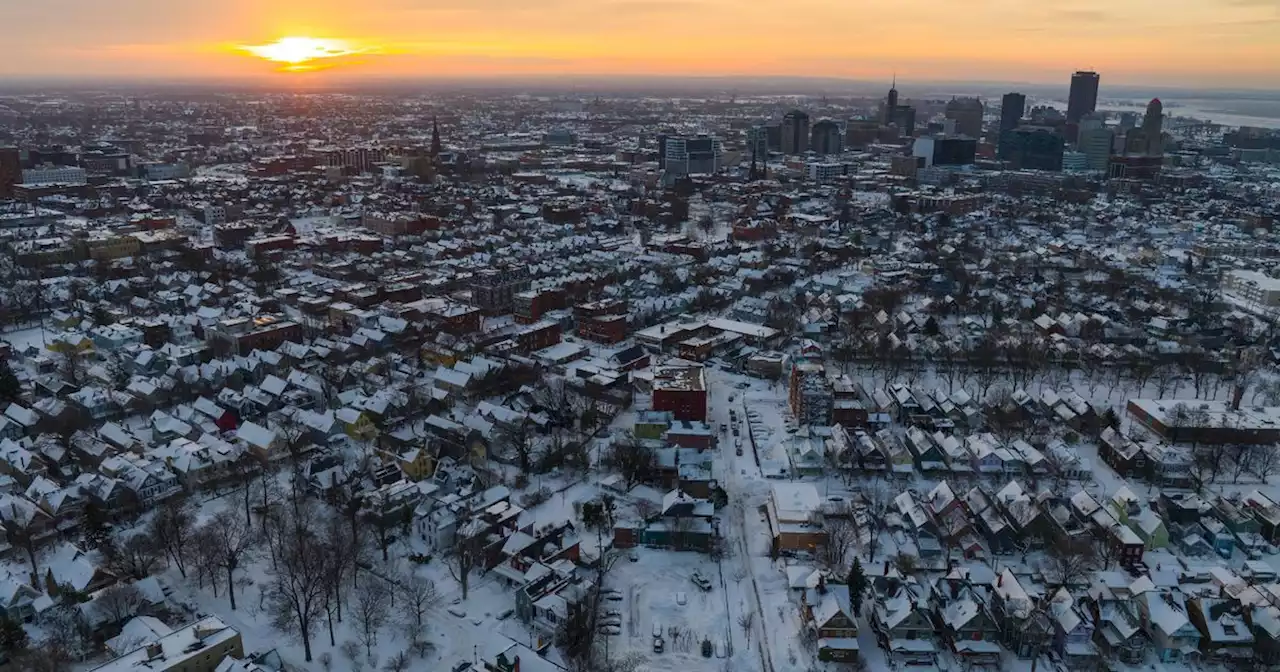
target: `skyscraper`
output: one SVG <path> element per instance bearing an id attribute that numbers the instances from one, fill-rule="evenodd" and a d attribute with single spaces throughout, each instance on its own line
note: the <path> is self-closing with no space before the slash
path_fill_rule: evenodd
<path id="1" fill-rule="evenodd" d="M 1008 161 L 1012 169 L 1021 169 L 1055 171 L 1061 171 L 1064 151 L 1064 139 L 1055 129 L 1039 126 L 1020 126 L 1001 135 L 998 149 L 1000 159 Z"/>
<path id="2" fill-rule="evenodd" d="M 883 121 L 885 125 L 889 125 L 893 123 L 895 113 L 898 106 L 899 95 L 896 86 L 896 74 L 888 94 L 884 114 Z"/>
<path id="3" fill-rule="evenodd" d="M 799 110 L 793 110 L 784 116 L 782 126 L 782 153 L 788 155 L 801 154 L 807 151 L 810 137 L 810 119 L 808 114 Z"/>
<path id="4" fill-rule="evenodd" d="M 812 124 L 810 148 L 815 152 L 822 155 L 837 154 L 843 151 L 843 137 L 838 123 L 830 119 L 824 119 Z"/>
<path id="5" fill-rule="evenodd" d="M 681 136 L 660 136 L 659 141 L 662 148 L 660 155 L 661 166 L 664 170 L 679 175 L 716 173 L 719 169 L 722 157 L 722 149 L 720 140 L 714 136 L 700 135 L 695 137 Z"/>
<path id="6" fill-rule="evenodd" d="M 1142 124 L 1142 132 L 1146 142 L 1146 151 L 1148 155 L 1158 156 L 1163 154 L 1162 128 L 1163 119 L 1162 104 L 1157 97 L 1149 102 Z"/>
<path id="7" fill-rule="evenodd" d="M 1072 75 L 1069 96 L 1067 118 L 1068 124 L 1077 124 L 1083 116 L 1096 110 L 1100 77 L 1098 73 L 1090 71 L 1078 71 Z"/>
<path id="8" fill-rule="evenodd" d="M 999 128 L 1001 134 L 1018 126 L 1026 110 L 1026 96 L 1020 93 L 1012 92 L 1002 96 L 1000 124 Z"/>
<path id="9" fill-rule="evenodd" d="M 1114 143 L 1114 133 L 1099 119 L 1086 117 L 1081 123 L 1078 135 L 1077 149 L 1085 155 L 1088 170 L 1103 172 L 1107 172 Z"/>
<path id="10" fill-rule="evenodd" d="M 984 107 L 981 101 L 976 98 L 954 98 L 946 104 L 945 117 L 955 121 L 956 133 L 977 139 L 981 137 L 984 111 Z"/>

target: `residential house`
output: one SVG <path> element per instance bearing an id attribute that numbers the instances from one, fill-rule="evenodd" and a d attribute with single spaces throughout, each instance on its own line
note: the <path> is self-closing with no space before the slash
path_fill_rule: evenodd
<path id="1" fill-rule="evenodd" d="M 1242 667 L 1251 664 L 1256 658 L 1254 633 L 1245 616 L 1248 609 L 1235 599 L 1198 597 L 1186 601 L 1187 612 L 1191 621 L 1200 634 L 1199 650 L 1206 662 L 1225 664 Z"/>
<path id="2" fill-rule="evenodd" d="M 114 584 L 117 578 L 110 572 L 93 561 L 89 555 L 70 543 L 65 543 L 53 552 L 42 564 L 45 570 L 44 587 L 50 596 L 57 596 L 69 590 L 84 594 L 95 592 Z"/>
<path id="3" fill-rule="evenodd" d="M 974 667 L 987 667 L 998 669 L 1001 657 L 1000 632 L 998 625 L 980 596 L 968 582 L 963 580 L 952 580 L 939 583 L 942 587 L 934 595 L 933 610 L 935 625 L 954 656 L 970 669 Z"/>
<path id="4" fill-rule="evenodd" d="M 822 501 L 815 486 L 810 483 L 774 483 L 766 501 L 766 514 L 773 539 L 774 552 L 813 551 L 826 543 L 826 534 L 818 517 Z"/>
<path id="5" fill-rule="evenodd" d="M 250 421 L 242 424 L 236 431 L 236 437 L 254 457 L 264 464 L 283 457 L 282 443 L 276 431 L 260 425 L 255 422 Z"/>
<path id="6" fill-rule="evenodd" d="M 1034 658 L 1052 649 L 1054 630 L 1050 612 L 1039 607 L 1043 596 L 1031 593 L 1007 567 L 999 573 L 991 587 L 991 613 L 1001 631 L 1003 643 L 1016 655 L 1023 658 Z"/>
<path id="7" fill-rule="evenodd" d="M 1054 630 L 1053 641 L 1053 649 L 1063 660 L 1069 670 L 1097 670 L 1099 663 L 1099 652 L 1093 640 L 1095 629 L 1092 615 L 1080 604 L 1075 599 L 1067 589 L 1061 588 L 1050 599 L 1048 609 Z"/>
<path id="8" fill-rule="evenodd" d="M 1105 571 L 1099 573 L 1090 589 L 1084 605 L 1092 618 L 1095 627 L 1093 640 L 1102 654 L 1130 665 L 1138 665 L 1144 661 L 1151 646 L 1151 639 L 1143 625 L 1143 616 L 1137 597 L 1154 588 L 1149 579 L 1143 578 L 1135 581 L 1128 573 L 1117 571 Z"/>
<path id="9" fill-rule="evenodd" d="M 852 609 L 848 585 L 828 584 L 821 577 L 817 586 L 803 593 L 801 603 L 801 616 L 804 623 L 815 631 L 817 637 L 819 660 L 846 663 L 855 661 L 859 654 L 857 616 Z"/>
<path id="10" fill-rule="evenodd" d="M 867 621 L 874 632 L 878 644 L 891 664 L 898 666 L 934 666 L 937 662 L 938 649 L 934 626 L 929 617 L 928 596 L 927 589 L 912 577 L 887 578 L 883 587 L 874 588 L 874 603 Z"/>
<path id="11" fill-rule="evenodd" d="M 1150 635 L 1154 651 L 1160 662 L 1174 664 L 1182 662 L 1189 654 L 1198 653 L 1201 633 L 1191 621 L 1184 594 L 1176 589 L 1148 590 L 1137 597 L 1144 628 Z"/>

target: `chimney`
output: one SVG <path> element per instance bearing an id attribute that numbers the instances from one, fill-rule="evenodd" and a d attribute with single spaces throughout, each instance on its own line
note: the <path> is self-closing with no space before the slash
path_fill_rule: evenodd
<path id="1" fill-rule="evenodd" d="M 890 565 L 890 561 L 886 560 L 884 563 L 884 568 L 883 573 L 886 577 L 889 573 Z"/>
<path id="2" fill-rule="evenodd" d="M 512 667 L 512 672 L 520 672 L 520 660 L 519 656 L 516 656 L 514 662 L 513 669 Z"/>
<path id="3" fill-rule="evenodd" d="M 158 643 L 153 643 L 146 646 L 147 661 L 151 661 L 162 657 L 163 653 L 162 646 Z"/>
<path id="4" fill-rule="evenodd" d="M 1232 411 L 1238 411 L 1240 407 L 1245 391 L 1245 386 L 1238 381 L 1233 388 L 1232 394 L 1231 407 Z"/>
<path id="5" fill-rule="evenodd" d="M 1003 579 L 1003 574 L 1002 572 L 999 576 L 998 574 L 997 583 L 997 587 L 1002 587 Z"/>

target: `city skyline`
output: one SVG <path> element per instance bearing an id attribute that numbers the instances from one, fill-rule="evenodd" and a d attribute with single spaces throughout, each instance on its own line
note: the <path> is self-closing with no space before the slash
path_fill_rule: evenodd
<path id="1" fill-rule="evenodd" d="M 1119 7 L 1091 0 L 1063 9 L 1007 6 L 979 1 L 957 13 L 933 0 L 850 4 L 827 0 L 733 3 L 722 0 L 551 0 L 533 3 L 504 0 L 369 0 L 356 11 L 336 0 L 165 4 L 154 0 L 122 0 L 108 6 L 80 0 L 52 0 L 5 10 L 20 29 L 9 38 L 15 55 L 0 65 L 0 79 L 63 78 L 286 79 L 302 71 L 319 78 L 334 72 L 356 77 L 425 78 L 489 77 L 517 75 L 806 76 L 877 80 L 895 71 L 905 80 L 1058 83 L 1072 70 L 1104 71 L 1110 84 L 1280 88 L 1280 46 L 1272 37 L 1280 27 L 1280 6 L 1264 0 L 1216 0 L 1209 2 L 1139 0 Z M 270 48 L 288 37 L 326 40 L 318 47 Z"/>

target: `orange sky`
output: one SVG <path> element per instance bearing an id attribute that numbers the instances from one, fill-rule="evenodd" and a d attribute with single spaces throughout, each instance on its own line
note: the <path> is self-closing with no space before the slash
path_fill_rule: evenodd
<path id="1" fill-rule="evenodd" d="M 1280 0 L 1079 0 L 1063 10 L 1018 0 L 347 0 L 5 0 L 5 24 L 19 29 L 6 32 L 9 56 L 0 62 L 0 76 L 291 77 L 236 47 L 294 35 L 347 39 L 367 52 L 334 60 L 333 70 L 349 74 L 444 77 L 525 73 L 741 75 L 806 75 L 884 80 L 895 69 L 901 79 L 1063 82 L 1074 69 L 1098 69 L 1106 83 L 1280 87 Z"/>

